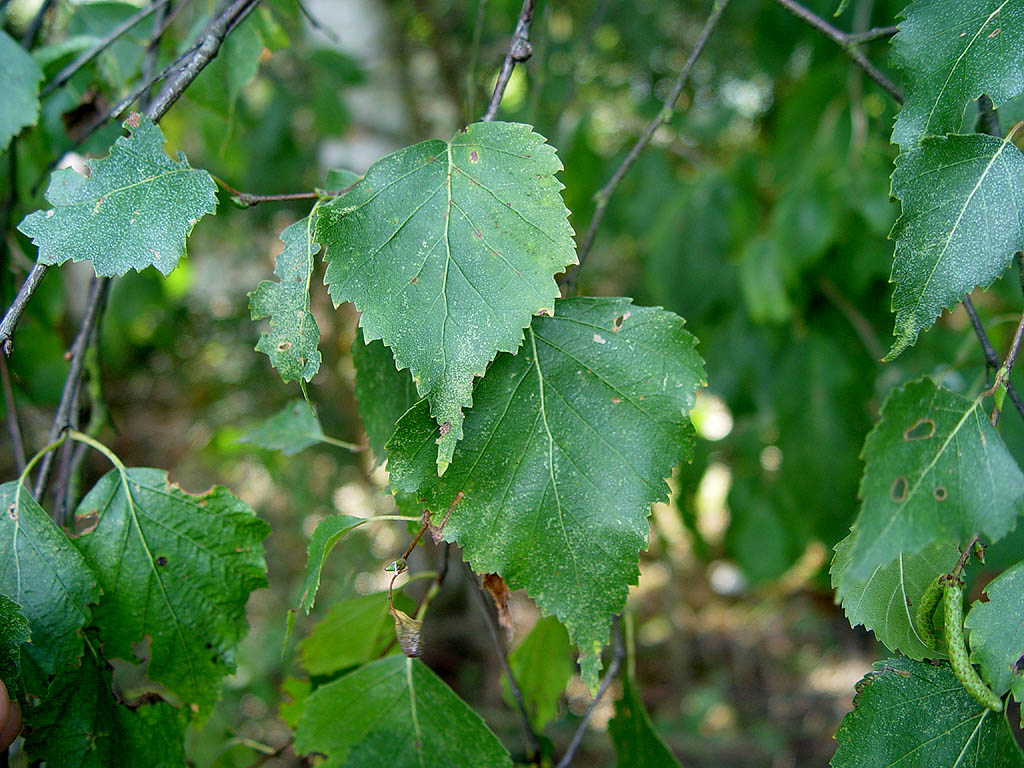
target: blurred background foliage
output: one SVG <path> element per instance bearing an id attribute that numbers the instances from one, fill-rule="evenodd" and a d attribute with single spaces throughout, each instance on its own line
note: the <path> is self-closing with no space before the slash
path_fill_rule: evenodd
<path id="1" fill-rule="evenodd" d="M 827 585 L 831 547 L 845 535 L 856 511 L 860 445 L 890 387 L 926 373 L 956 390 L 976 394 L 986 381 L 984 359 L 962 308 L 945 317 L 896 363 L 880 364 L 891 332 L 888 232 L 899 210 L 887 195 L 894 151 L 888 140 L 896 106 L 849 62 L 843 51 L 768 0 L 733 0 L 677 107 L 613 197 L 579 286 L 581 294 L 624 295 L 680 313 L 699 340 L 710 380 L 693 414 L 698 436 L 695 458 L 672 478 L 672 503 L 654 508 L 651 542 L 628 608 L 637 622 L 638 682 L 657 729 L 686 766 L 821 766 L 833 752 L 832 734 L 878 649 L 864 632 L 850 629 Z M 383 471 L 370 456 L 323 445 L 290 457 L 238 442 L 241 435 L 298 396 L 253 349 L 261 328 L 249 319 L 247 293 L 271 274 L 280 231 L 305 213 L 302 205 L 275 203 L 239 211 L 223 193 L 217 217 L 200 223 L 189 243 L 189 256 L 167 280 L 151 270 L 116 280 L 87 378 L 92 427 L 129 464 L 163 467 L 188 490 L 225 482 L 269 522 L 270 588 L 254 594 L 238 667 L 212 720 L 190 734 L 190 756 L 196 766 L 298 765 L 286 743 L 304 690 L 347 669 L 318 666 L 309 633 L 338 603 L 386 588 L 384 566 L 409 540 L 403 526 L 365 525 L 330 556 L 318 605 L 281 658 L 286 609 L 297 605 L 309 536 L 319 519 L 338 512 L 362 517 L 394 511 Z M 447 136 L 481 114 L 519 11 L 520 0 L 307 0 L 305 15 L 292 0 L 267 0 L 229 39 L 221 54 L 162 122 L 169 147 L 237 189 L 266 195 L 324 187 L 329 169 L 363 171 L 381 155 L 422 139 Z M 573 228 L 586 232 L 594 198 L 657 110 L 696 40 L 711 3 L 700 0 L 540 0 L 532 33 L 534 57 L 514 73 L 499 118 L 531 123 L 559 149 Z M 137 83 L 152 25 L 146 21 L 44 100 L 39 124 L 19 137 L 0 171 L 5 217 L 0 297 L 8 305 L 36 253 L 10 226 L 40 206 L 50 167 L 104 154 L 120 129 L 111 124 L 80 142 L 90 124 Z M 68 365 L 64 357 L 83 309 L 89 266 L 69 264 L 48 274 L 19 328 L 9 365 L 19 416 L 31 451 L 43 445 Z M 516 755 L 524 752 L 515 716 L 503 701 L 498 666 L 460 569 L 453 568 L 425 623 L 426 661 L 481 713 Z M 324 362 L 309 391 L 328 436 L 362 442 L 349 349 L 358 316 L 347 306 L 334 311 L 319 278 L 312 288 Z M 131 2 L 58 2 L 47 18 L 34 56 L 49 77 L 139 7 Z M 1006 346 L 1021 302 L 1016 269 L 974 300 L 997 350 Z M 214 7 L 208 0 L 177 0 L 160 62 L 180 52 Z M 547 734 L 562 751 L 590 698 L 579 678 L 571 676 Z M 895 23 L 902 1 L 856 0 L 836 23 L 851 32 Z M 578 762 L 606 766 L 613 760 L 605 729 L 615 695 L 602 703 Z M 528 599 L 516 594 L 512 604 L 518 646 L 539 617 Z M 36 0 L 7 2 L 5 28 L 20 32 L 39 9 Z M 324 641 L 352 665 L 360 659 L 343 627 Z M 1001 424 L 1010 448 L 1022 456 L 1024 427 L 1009 416 Z M 412 572 L 436 567 L 437 551 L 425 543 L 413 558 Z M 990 568 L 1007 564 L 998 550 L 1020 551 L 1019 533 L 990 551 Z M 83 488 L 107 468 L 93 455 L 83 467 Z M 886 71 L 887 42 L 866 45 L 867 55 Z M 0 457 L 5 479 L 17 475 L 8 440 Z M 1008 126 L 1024 106 L 1010 103 L 999 112 Z M 820 0 L 807 5 L 827 18 L 836 0 Z M 555 653 L 550 674 L 559 676 L 566 660 Z"/>

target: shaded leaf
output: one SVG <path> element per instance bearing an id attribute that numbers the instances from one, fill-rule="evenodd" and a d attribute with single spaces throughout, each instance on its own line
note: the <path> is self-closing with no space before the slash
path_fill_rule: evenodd
<path id="1" fill-rule="evenodd" d="M 109 768 L 113 766 L 153 766 L 157 768 L 178 768 L 185 764 L 183 733 L 187 720 L 187 711 L 162 701 L 138 704 L 131 708 L 118 702 L 113 692 L 111 674 L 105 665 L 101 668 L 92 654 L 87 654 L 80 668 L 57 678 L 41 703 L 26 712 L 26 751 L 31 757 L 62 768 Z"/>
<path id="2" fill-rule="evenodd" d="M 338 542 L 359 526 L 370 521 L 370 519 L 343 515 L 334 515 L 321 520 L 311 537 L 308 552 L 307 567 L 299 606 L 308 614 L 314 605 L 323 567 L 327 557 Z"/>
<path id="3" fill-rule="evenodd" d="M 281 683 L 281 691 L 289 700 L 282 699 L 278 709 L 278 717 L 293 730 L 297 727 L 300 718 L 305 709 L 305 700 L 312 691 L 312 685 L 309 681 L 290 676 Z"/>
<path id="4" fill-rule="evenodd" d="M 608 730 L 617 755 L 617 767 L 622 768 L 679 768 L 680 764 L 656 732 L 633 680 L 629 674 L 622 677 L 622 695 L 615 703 L 615 714 L 608 724 Z"/>
<path id="5" fill-rule="evenodd" d="M 45 197 L 54 208 L 29 214 L 17 227 L 39 247 L 38 262 L 49 266 L 67 261 L 92 261 L 97 276 L 123 275 L 131 269 L 140 270 L 152 265 L 165 275 L 172 271 L 185 253 L 185 240 L 201 217 L 216 210 L 217 201 L 214 183 L 208 172 L 190 167 L 182 152 L 175 161 L 163 149 L 165 140 L 161 130 L 146 117 L 134 112 L 124 123 L 131 136 L 118 138 L 106 159 L 86 161 L 90 173 L 86 177 L 67 167 L 53 172 Z"/>
<path id="6" fill-rule="evenodd" d="M 898 33 L 892 40 L 892 62 L 904 73 L 905 93 L 904 103 L 895 123 L 891 140 L 905 150 L 926 135 L 940 135 L 959 132 L 967 103 L 986 93 L 997 106 L 1024 90 L 1024 68 L 1017 53 L 1024 48 L 1024 7 L 1012 0 L 916 0 L 904 9 Z"/>
<path id="7" fill-rule="evenodd" d="M 13 699 L 20 691 L 21 661 L 21 645 L 30 642 L 31 635 L 28 620 L 21 614 L 19 606 L 4 595 L 0 593 L 0 677 Z"/>
<path id="8" fill-rule="evenodd" d="M 223 487 L 215 487 L 201 496 L 193 496 L 168 483 L 166 472 L 143 467 L 108 472 L 83 498 L 75 514 L 80 517 L 97 516 L 95 526 L 74 541 L 99 580 L 103 594 L 94 612 L 106 657 L 134 660 L 133 644 L 151 637 L 148 678 L 164 685 L 202 713 L 207 714 L 218 697 L 222 677 L 235 671 L 234 648 L 248 630 L 244 607 L 251 591 L 266 585 L 262 541 L 269 529 L 248 506 Z"/>
<path id="9" fill-rule="evenodd" d="M 386 592 L 380 592 L 334 603 L 327 615 L 299 645 L 303 666 L 310 675 L 328 675 L 372 661 L 385 652 L 395 639 L 394 622 L 390 614 Z M 395 607 L 410 613 L 415 613 L 416 604 L 403 593 L 397 590 L 392 594 Z"/>
<path id="10" fill-rule="evenodd" d="M 1024 247 L 1024 193 L 1019 182 L 1024 172 L 1024 155 L 1010 140 L 1012 133 L 1005 139 L 984 135 L 930 137 L 897 158 L 892 180 L 892 194 L 902 201 L 902 213 L 889 236 L 897 241 L 891 279 L 896 284 L 891 307 L 896 314 L 894 334 L 897 338 L 886 358 L 891 360 L 915 342 L 920 332 L 930 326 L 943 309 L 951 309 L 977 286 L 987 286 L 1003 272 L 1016 251 Z"/>
<path id="11" fill-rule="evenodd" d="M 936 666 L 903 658 L 895 658 L 875 663 L 874 668 L 858 685 L 853 711 L 845 716 L 836 735 L 838 748 L 830 764 L 833 768 L 867 768 L 873 766 L 899 766 L 929 768 L 1019 768 L 1024 765 L 1024 757 L 1015 743 L 1004 717 L 976 703 L 965 690 L 946 663 Z"/>
<path id="12" fill-rule="evenodd" d="M 624 606 L 628 585 L 637 581 L 639 551 L 648 545 L 650 503 L 667 498 L 666 477 L 691 444 L 688 413 L 695 403 L 695 391 L 703 382 L 703 364 L 680 317 L 658 308 L 640 308 L 619 297 L 559 300 L 554 317 L 536 317 L 519 354 L 499 356 L 474 391 L 475 406 L 467 418 L 466 436 L 444 478 L 434 476 L 436 425 L 430 422 L 425 402 L 404 415 L 388 447 L 392 485 L 399 490 L 417 491 L 434 515 L 434 525 L 445 522 L 444 539 L 458 542 L 477 572 L 501 574 L 511 589 L 525 588 L 546 615 L 558 615 L 580 650 L 585 681 L 596 687 L 601 651 L 608 638 L 611 616 Z"/>
<path id="13" fill-rule="evenodd" d="M 976 601 L 965 619 L 965 626 L 970 632 L 971 660 L 980 666 L 982 676 L 991 689 L 1000 696 L 1010 689 L 1017 701 L 1024 704 L 1024 668 L 1021 661 L 1024 655 L 1024 562 L 1020 562 L 998 576 L 985 587 L 988 602 Z"/>
<path id="14" fill-rule="evenodd" d="M 351 300 L 362 313 L 360 321 L 366 342 L 381 339 L 393 350 L 399 367 L 410 369 L 420 394 L 430 399 L 431 414 L 444 429 L 437 458 L 439 470 L 445 469 L 462 434 L 463 408 L 472 405 L 473 376 L 481 375 L 496 353 L 516 351 L 533 314 L 552 310 L 558 289 L 552 276 L 576 261 L 574 243 L 555 173 L 563 169 L 554 149 L 526 125 L 494 122 L 472 124 L 448 142 L 434 140 L 408 147 L 376 162 L 352 191 L 321 208 L 315 238 L 327 246 L 325 282 L 336 305 Z"/>
<path id="15" fill-rule="evenodd" d="M 512 762 L 507 752 L 481 718 L 421 661 L 401 656 L 392 656 L 365 666 L 334 682 L 319 688 L 306 699 L 306 706 L 296 731 L 295 750 L 300 755 L 316 752 L 327 756 L 321 764 L 325 768 L 422 768 L 426 766 L 459 766 L 463 768 L 511 768 Z"/>
<path id="16" fill-rule="evenodd" d="M 266 354 L 284 381 L 303 380 L 310 381 L 320 368 L 321 356 L 318 348 L 320 329 L 310 309 L 310 280 L 314 267 L 314 258 L 321 248 L 312 237 L 318 206 L 314 206 L 309 215 L 288 227 L 280 234 L 285 248 L 276 258 L 274 272 L 279 281 L 263 281 L 249 294 L 251 319 L 255 320 L 270 317 L 270 333 L 262 333 L 255 349 Z"/>
<path id="17" fill-rule="evenodd" d="M 289 404 L 265 421 L 252 429 L 240 438 L 239 442 L 249 443 L 268 450 L 278 450 L 287 455 L 293 455 L 322 441 L 324 436 L 318 419 L 304 400 L 296 400 Z"/>
<path id="18" fill-rule="evenodd" d="M 559 702 L 576 668 L 570 657 L 570 644 L 567 631 L 557 619 L 549 616 L 540 618 L 525 639 L 509 654 L 508 662 L 523 697 L 525 707 L 535 730 L 542 731 L 557 715 Z M 515 706 L 506 676 L 502 675 L 503 695 L 509 706 Z"/>
<path id="19" fill-rule="evenodd" d="M 853 528 L 855 536 L 850 552 L 846 579 L 865 580 L 877 566 L 886 566 L 901 554 L 912 555 L 935 543 L 964 543 L 977 533 L 996 541 L 1015 527 L 1024 496 L 1024 477 L 979 402 L 940 388 L 926 377 L 892 391 L 883 405 L 878 422 L 867 437 L 862 454 L 866 466 L 860 487 L 861 509 Z"/>
<path id="20" fill-rule="evenodd" d="M 394 433 L 395 425 L 401 416 L 420 399 L 408 370 L 398 370 L 391 352 L 380 340 L 364 344 L 361 328 L 359 329 L 350 349 L 356 372 L 355 391 L 360 416 L 372 450 L 378 463 L 387 457 L 385 445 Z"/>
<path id="21" fill-rule="evenodd" d="M 264 49 L 264 43 L 261 35 L 258 14 L 252 14 L 226 37 L 216 56 L 202 71 L 188 89 L 188 97 L 219 114 L 229 118 L 233 113 L 236 102 L 244 87 L 255 78 L 259 71 L 260 57 Z"/>
<path id="22" fill-rule="evenodd" d="M 96 579 L 73 544 L 36 502 L 26 488 L 17 493 L 18 483 L 10 482 L 0 485 L 0 591 L 20 606 L 20 612 L 28 622 L 32 637 L 32 642 L 22 648 L 22 664 L 39 672 L 32 674 L 25 668 L 27 691 L 38 696 L 45 692 L 46 678 L 67 672 L 70 665 L 76 665 L 83 652 L 82 628 L 90 622 L 90 604 L 97 602 L 100 593 Z"/>
<path id="23" fill-rule="evenodd" d="M 836 596 L 852 626 L 862 625 L 875 634 L 876 638 L 892 652 L 903 654 L 917 660 L 945 658 L 947 654 L 929 647 L 917 631 L 914 618 L 922 597 L 930 584 L 942 574 L 951 571 L 959 558 L 959 550 L 949 542 L 937 542 L 914 554 L 899 553 L 891 563 L 876 566 L 867 578 L 858 580 L 848 578 L 846 571 L 855 537 L 851 534 L 836 545 L 835 554 L 830 572 Z"/>
<path id="24" fill-rule="evenodd" d="M 38 90 L 43 74 L 31 55 L 4 31 L 0 29 L 0 82 L 3 86 L 0 90 L 0 152 L 6 150 L 12 138 L 24 128 L 35 124 L 39 114 Z"/>

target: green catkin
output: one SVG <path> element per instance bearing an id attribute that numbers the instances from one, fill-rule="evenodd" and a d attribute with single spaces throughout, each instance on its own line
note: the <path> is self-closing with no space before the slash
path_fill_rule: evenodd
<path id="1" fill-rule="evenodd" d="M 1001 700 L 981 679 L 970 662 L 968 652 L 963 633 L 963 586 L 957 579 L 946 582 L 944 594 L 944 604 L 945 620 L 944 625 L 948 655 L 955 675 L 969 694 L 980 704 L 996 712 L 1002 711 L 1003 705 Z"/>
<path id="2" fill-rule="evenodd" d="M 943 594 L 942 584 L 938 579 L 934 579 L 927 588 L 920 601 L 915 616 L 915 627 L 922 641 L 933 650 L 938 648 L 939 641 L 934 629 L 932 618 L 934 613 Z"/>

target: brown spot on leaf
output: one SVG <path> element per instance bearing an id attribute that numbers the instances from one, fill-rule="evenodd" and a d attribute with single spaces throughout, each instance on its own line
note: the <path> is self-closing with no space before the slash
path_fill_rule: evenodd
<path id="1" fill-rule="evenodd" d="M 613 404 L 619 404 L 617 403 L 621 402 L 620 398 L 614 397 L 610 399 Z"/>
<path id="2" fill-rule="evenodd" d="M 18 515 L 16 507 L 13 502 L 7 506 L 7 513 L 9 517 L 13 520 L 17 521 Z"/>
<path id="3" fill-rule="evenodd" d="M 905 441 L 912 441 L 916 440 L 929 439 L 935 435 L 935 422 L 930 418 L 919 418 L 913 425 L 905 430 L 903 437 Z"/>
<path id="4" fill-rule="evenodd" d="M 475 150 L 471 150 L 470 155 L 470 161 L 473 163 L 477 163 L 479 160 L 479 153 Z"/>
<path id="5" fill-rule="evenodd" d="M 415 277 L 415 276 L 411 279 L 410 283 L 414 284 L 418 283 L 418 277 Z"/>
<path id="6" fill-rule="evenodd" d="M 908 485 L 907 479 L 903 476 L 899 476 L 894 481 L 890 491 L 890 496 L 893 501 L 897 503 L 901 503 L 907 499 Z"/>
<path id="7" fill-rule="evenodd" d="M 514 623 L 508 607 L 508 600 L 510 592 L 506 583 L 499 574 L 489 573 L 483 576 L 483 586 L 491 596 L 496 606 L 499 625 L 504 629 L 508 642 L 512 641 L 515 630 Z"/>
<path id="8" fill-rule="evenodd" d="M 451 429 L 451 425 L 449 421 L 442 423 L 439 428 L 441 437 L 445 437 L 449 433 Z"/>
<path id="9" fill-rule="evenodd" d="M 993 32 L 988 35 L 989 40 L 990 39 L 994 38 L 1000 34 L 1001 30 L 1001 28 L 996 28 Z"/>
<path id="10" fill-rule="evenodd" d="M 934 498 L 940 502 L 945 501 L 948 495 L 946 490 L 944 486 L 939 485 L 934 488 Z"/>
<path id="11" fill-rule="evenodd" d="M 139 126 L 141 117 L 140 113 L 136 112 L 132 112 L 126 120 L 124 124 L 129 128 L 134 129 Z"/>
<path id="12" fill-rule="evenodd" d="M 281 352 L 285 352 L 291 349 L 292 345 L 290 341 L 281 341 L 277 346 L 277 351 Z"/>
<path id="13" fill-rule="evenodd" d="M 162 567 L 167 565 L 167 558 L 164 556 L 159 556 L 156 560 L 157 565 Z"/>

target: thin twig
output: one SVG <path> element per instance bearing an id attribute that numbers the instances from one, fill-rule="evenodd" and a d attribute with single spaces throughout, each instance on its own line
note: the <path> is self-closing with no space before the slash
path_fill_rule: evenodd
<path id="1" fill-rule="evenodd" d="M 832 40 L 842 48 L 853 62 L 858 66 L 875 82 L 892 96 L 901 105 L 903 101 L 903 92 L 897 87 L 871 63 L 859 48 L 858 44 L 865 41 L 862 37 L 845 33 L 794 0 L 774 0 L 781 6 Z"/>
<path id="2" fill-rule="evenodd" d="M 886 26 L 884 27 L 876 27 L 863 32 L 853 33 L 848 33 L 845 38 L 849 43 L 860 44 L 894 36 L 899 30 L 899 26 Z"/>
<path id="3" fill-rule="evenodd" d="M 878 339 L 870 322 L 849 299 L 844 296 L 833 282 L 823 275 L 819 280 L 819 287 L 824 295 L 830 300 L 843 315 L 854 329 L 868 353 L 876 361 L 880 361 L 886 352 Z"/>
<path id="4" fill-rule="evenodd" d="M 1000 360 L 986 333 L 971 299 L 968 294 L 962 301 L 974 331 L 982 347 L 988 370 L 998 371 L 1000 367 Z M 1014 404 L 1020 416 L 1024 420 L 1024 404 L 1010 381 L 1006 380 L 1007 393 Z"/>
<path id="5" fill-rule="evenodd" d="M 494 646 L 503 671 L 506 676 L 521 722 L 527 744 L 527 762 L 535 763 L 540 752 L 540 742 L 537 734 L 534 730 L 526 708 L 522 693 L 509 664 L 506 649 L 500 636 L 496 622 L 476 575 L 468 563 L 464 561 L 464 566 L 470 582 L 470 590 L 475 596 L 478 605 L 485 619 L 489 635 Z"/>
<path id="6" fill-rule="evenodd" d="M 1016 329 L 1009 349 L 1002 365 L 997 373 L 993 389 L 997 388 L 1002 384 L 1008 385 L 1013 367 L 1024 335 L 1024 314 L 1023 312 Z M 993 426 L 998 424 L 1000 413 L 1000 408 L 997 400 L 997 404 L 993 409 L 990 419 Z"/>
<path id="7" fill-rule="evenodd" d="M 146 47 L 142 73 L 143 80 L 148 80 L 153 77 L 156 71 L 159 54 L 159 46 L 160 40 L 174 18 L 185 5 L 185 0 L 181 0 L 176 7 L 172 7 L 171 0 L 159 7 L 153 21 L 153 29 Z M 140 106 L 143 111 L 149 111 L 154 95 L 149 87 L 140 98 Z"/>
<path id="8" fill-rule="evenodd" d="M 13 346 L 12 337 L 14 331 L 34 293 L 46 272 L 47 266 L 37 263 L 27 275 L 10 307 L 0 322 L 0 348 L 5 356 L 10 356 Z"/>
<path id="9" fill-rule="evenodd" d="M 581 721 L 565 754 L 555 768 L 568 768 L 578 749 L 594 711 L 608 689 L 612 681 L 616 676 L 626 654 L 619 622 L 619 617 L 615 616 L 612 623 L 615 647 L 613 658 L 593 700 L 589 706 Z"/>
<path id="10" fill-rule="evenodd" d="M 94 59 L 135 26 L 155 11 L 166 6 L 169 0 L 154 0 L 156 1 L 138 11 L 116 27 L 95 45 L 77 57 L 60 71 L 41 91 L 40 98 L 44 97 L 65 84 L 83 67 Z"/>
<path id="11" fill-rule="evenodd" d="M 54 4 L 54 0 L 44 0 L 44 1 L 26 29 L 23 35 L 21 42 L 23 48 L 28 49 L 32 48 L 46 16 Z"/>
<path id="12" fill-rule="evenodd" d="M 495 116 L 516 64 L 527 61 L 532 56 L 532 47 L 529 41 L 529 32 L 535 8 L 535 0 L 524 0 L 514 33 L 497 79 L 487 110 L 482 118 L 485 122 L 494 120 Z"/>
<path id="13" fill-rule="evenodd" d="M 110 280 L 94 276 L 90 285 L 89 299 L 76 337 L 69 352 L 70 364 L 54 420 L 47 441 L 53 443 L 71 425 L 73 408 L 77 400 L 77 395 L 84 367 L 85 355 L 94 325 L 97 321 L 108 295 Z M 54 455 L 52 450 L 42 459 L 33 491 L 33 495 L 41 504 L 47 485 Z"/>
<path id="14" fill-rule="evenodd" d="M 578 263 L 567 271 L 560 282 L 564 289 L 564 294 L 568 296 L 575 286 L 580 271 L 590 251 L 610 199 L 615 189 L 649 143 L 659 127 L 674 115 L 675 106 L 698 58 L 704 49 L 721 16 L 728 4 L 729 0 L 714 0 L 712 8 L 693 50 L 677 77 L 672 89 L 655 118 L 650 121 L 623 161 L 603 188 L 596 193 L 595 198 L 596 203 L 594 212 L 578 255 Z"/>
<path id="15" fill-rule="evenodd" d="M 330 41 L 336 45 L 342 45 L 342 41 L 338 34 L 325 25 L 311 13 L 302 0 L 296 0 L 296 4 L 302 14 L 307 20 L 313 28 L 325 35 Z"/>
<path id="16" fill-rule="evenodd" d="M 6 410 L 7 427 L 18 472 L 21 473 L 25 469 L 26 459 L 22 437 L 6 357 L 0 355 L 0 382 L 2 386 Z"/>
<path id="17" fill-rule="evenodd" d="M 962 551 L 957 563 L 949 575 L 955 582 L 959 577 L 970 558 L 975 545 L 979 540 L 979 535 L 974 535 L 968 542 Z"/>

